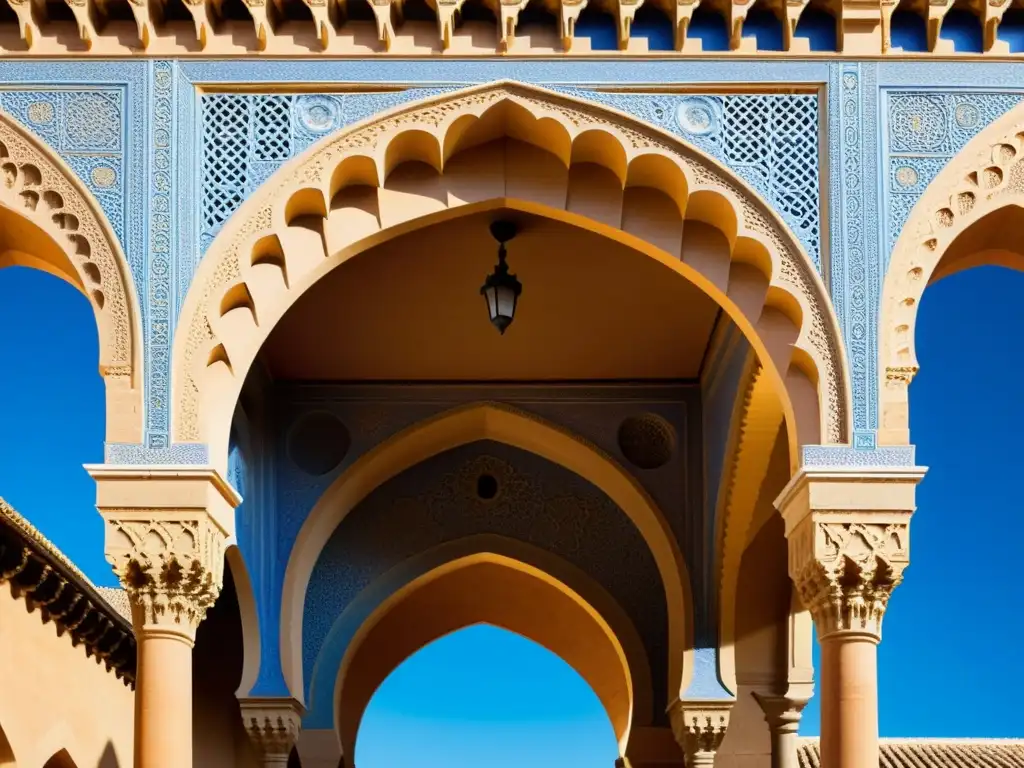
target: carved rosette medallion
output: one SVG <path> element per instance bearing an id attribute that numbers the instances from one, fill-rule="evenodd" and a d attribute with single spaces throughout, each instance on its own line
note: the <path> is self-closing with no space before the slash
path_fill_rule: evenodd
<path id="1" fill-rule="evenodd" d="M 122 509 L 105 516 L 106 556 L 127 592 L 137 633 L 152 628 L 175 631 L 193 640 L 198 626 L 219 595 L 223 579 L 224 551 L 226 532 L 203 510 L 135 510 Z"/>

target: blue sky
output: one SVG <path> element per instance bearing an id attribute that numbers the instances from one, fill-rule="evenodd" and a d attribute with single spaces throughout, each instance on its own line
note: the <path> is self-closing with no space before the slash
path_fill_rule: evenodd
<path id="1" fill-rule="evenodd" d="M 1024 737 L 1017 692 L 1024 687 L 1024 663 L 1019 638 L 1024 635 L 1024 582 L 1016 567 L 1024 524 L 1019 498 L 1018 433 L 1024 425 L 1024 399 L 1018 393 L 1024 380 L 1021 333 L 1024 328 L 1024 275 L 987 267 L 954 276 L 929 288 L 922 302 L 918 335 L 921 370 L 912 388 L 912 433 L 921 463 L 932 468 L 919 490 L 919 510 L 912 523 L 912 564 L 891 603 L 880 651 L 880 724 L 882 736 Z M 556 657 L 527 641 L 492 628 L 475 626 L 426 647 L 395 671 L 373 699 L 360 732 L 360 767 L 387 768 L 414 758 L 419 768 L 464 768 L 518 766 L 611 766 L 615 756 L 614 735 L 595 695 L 576 674 Z M 88 302 L 69 285 L 42 273 L 13 268 L 0 270 L 0 360 L 4 361 L 0 385 L 0 492 L 99 584 L 117 584 L 102 555 L 102 528 L 94 506 L 94 486 L 80 465 L 102 460 L 104 395 L 97 369 L 98 341 Z M 818 708 L 815 702 L 806 711 L 802 732 L 817 734 Z"/>

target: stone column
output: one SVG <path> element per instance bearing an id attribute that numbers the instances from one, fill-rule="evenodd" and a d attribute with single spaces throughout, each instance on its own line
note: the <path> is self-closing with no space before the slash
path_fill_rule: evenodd
<path id="1" fill-rule="evenodd" d="M 771 768 L 798 768 L 797 743 L 798 730 L 802 712 L 809 699 L 784 696 L 772 696 L 755 693 L 753 695 L 764 713 L 771 735 Z"/>
<path id="2" fill-rule="evenodd" d="M 789 548 L 789 571 L 802 601 L 813 617 L 822 650 L 821 691 L 821 764 L 833 768 L 877 768 L 879 762 L 877 699 L 877 646 L 881 638 L 881 624 L 890 595 L 901 580 L 909 559 L 909 522 L 915 507 L 915 487 L 924 474 L 924 468 L 883 469 L 803 468 L 785 488 L 776 503 L 784 517 Z"/>
<path id="3" fill-rule="evenodd" d="M 248 697 L 239 700 L 244 727 L 255 749 L 263 768 L 286 768 L 292 750 L 295 746 L 299 735 L 301 720 L 304 710 L 300 703 L 291 698 L 267 697 Z"/>
<path id="4" fill-rule="evenodd" d="M 105 522 L 105 554 L 126 590 L 131 607 L 138 652 L 135 712 L 135 768 L 192 768 L 192 652 L 197 628 L 218 596 L 222 585 L 225 542 L 233 531 L 233 511 L 241 499 L 214 469 L 191 467 L 149 467 L 94 465 L 86 468 L 97 482 L 97 506 Z"/>
<path id="5" fill-rule="evenodd" d="M 674 736 L 684 752 L 687 768 L 713 768 L 716 754 L 721 745 L 728 727 L 733 701 L 723 701 L 676 701 L 669 709 L 670 722 Z"/>

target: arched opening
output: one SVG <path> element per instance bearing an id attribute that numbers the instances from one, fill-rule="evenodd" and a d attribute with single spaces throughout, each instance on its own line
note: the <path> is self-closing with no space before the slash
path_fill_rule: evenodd
<path id="1" fill-rule="evenodd" d="M 794 32 L 794 37 L 807 39 L 810 50 L 815 51 L 838 51 L 838 23 L 835 15 L 828 3 L 821 0 L 812 0 L 801 13 Z"/>
<path id="2" fill-rule="evenodd" d="M 890 41 L 893 49 L 909 52 L 925 52 L 929 50 L 928 36 L 926 15 L 928 11 L 916 0 L 901 0 L 892 15 L 890 21 Z"/>
<path id="3" fill-rule="evenodd" d="M 87 298 L 73 284 L 41 269 L 14 266 L 0 269 L 0 355 L 4 361 L 5 373 L 0 379 L 0 391 L 5 439 L 0 442 L 0 461 L 4 469 L 2 495 L 99 584 L 113 586 L 118 583 L 97 543 L 102 541 L 102 519 L 94 512 L 95 487 L 81 465 L 103 461 L 105 410 L 104 383 L 98 371 L 99 346 L 94 313 Z M 12 213 L 0 210 L 0 220 L 14 218 Z M 51 428 L 39 428 L 43 417 Z M 0 227 L 3 237 L 10 231 Z"/>
<path id="4" fill-rule="evenodd" d="M 951 8 L 942 19 L 939 36 L 940 40 L 947 40 L 952 42 L 954 51 L 958 53 L 983 53 L 983 35 L 981 19 L 971 5 L 963 0 L 957 0 Z"/>
<path id="5" fill-rule="evenodd" d="M 359 754 L 360 727 L 372 697 L 395 668 L 422 648 L 467 627 L 490 625 L 532 640 L 572 668 L 596 696 L 609 734 L 610 756 L 613 760 L 628 750 L 633 714 L 633 687 L 621 644 L 593 607 L 559 580 L 521 561 L 487 553 L 457 559 L 420 576 L 386 598 L 359 627 L 350 640 L 336 677 L 336 725 L 344 755 Z"/>
<path id="6" fill-rule="evenodd" d="M 651 51 L 671 51 L 675 49 L 673 24 L 663 7 L 654 2 L 644 2 L 635 13 L 630 29 L 630 39 L 642 39 L 646 41 L 647 49 Z"/>
<path id="7" fill-rule="evenodd" d="M 432 642 L 401 663 L 375 692 L 361 722 L 357 739 L 356 764 L 368 768 L 385 768 L 417 762 L 467 768 L 484 765 L 522 765 L 537 761 L 539 754 L 547 764 L 581 766 L 613 765 L 618 754 L 614 732 L 599 699 L 583 678 L 556 655 L 520 635 L 489 625 L 474 625 Z M 394 733 L 403 733 L 403 739 L 394 739 Z"/>
<path id="8" fill-rule="evenodd" d="M 1024 7 L 1018 6 L 1010 6 L 1004 13 L 998 24 L 997 31 L 997 40 L 1004 41 L 1008 44 L 1010 53 L 1024 52 Z"/>
<path id="9" fill-rule="evenodd" d="M 85 326 L 94 330 L 90 347 L 100 341 L 91 365 L 98 370 L 105 386 L 107 420 L 104 436 L 108 442 L 141 442 L 142 432 L 140 315 L 128 263 L 114 234 L 97 203 L 73 173 L 42 142 L 5 116 L 0 114 L 0 158 L 6 183 L 0 189 L 0 268 L 25 265 L 57 276 L 76 288 L 85 298 L 94 318 Z"/>
<path id="10" fill-rule="evenodd" d="M 543 549 L 534 532 L 564 537 L 580 549 L 610 519 L 623 526 L 601 539 L 621 546 L 597 559 L 609 570 L 625 568 L 660 597 L 614 598 L 644 643 L 626 643 L 618 627 L 609 634 L 623 648 L 640 646 L 642 661 L 618 666 L 618 694 L 586 677 L 606 707 L 624 755 L 638 726 L 648 744 L 681 758 L 664 713 L 697 673 L 691 570 L 709 580 L 714 511 L 704 510 L 702 449 L 727 444 L 735 370 L 722 375 L 721 413 L 709 421 L 702 378 L 720 328 L 732 328 L 759 372 L 763 396 L 773 404 L 789 465 L 805 443 L 845 442 L 845 367 L 824 289 L 789 233 L 738 181 L 716 182 L 723 172 L 649 127 L 588 123 L 596 107 L 520 86 L 502 85 L 471 90 L 466 105 L 442 99 L 445 125 L 429 131 L 418 117 L 382 124 L 370 154 L 345 150 L 308 175 L 295 160 L 284 183 L 270 182 L 258 201 L 270 219 L 240 210 L 210 248 L 182 314 L 184 326 L 203 330 L 176 334 L 178 428 L 185 439 L 208 441 L 215 465 L 225 464 L 236 401 L 265 404 L 270 416 L 259 439 L 270 448 L 260 470 L 274 481 L 255 485 L 242 516 L 263 533 L 264 552 L 249 549 L 241 525 L 238 543 L 255 579 L 266 579 L 267 609 L 260 608 L 261 669 L 251 695 L 293 696 L 308 709 L 302 732 L 336 731 L 349 756 L 361 711 L 383 676 L 416 648 L 407 648 L 385 665 L 384 642 L 330 645 L 351 603 L 426 550 L 454 543 L 444 536 L 413 547 L 414 537 L 441 532 L 462 513 L 445 506 L 464 492 L 472 495 L 473 527 L 461 536 L 504 536 Z M 496 524 L 528 517 L 503 505 L 508 490 L 530 486 L 526 479 L 506 481 L 497 473 L 432 472 L 446 484 L 393 498 L 371 518 L 378 523 L 416 517 L 343 556 L 335 551 L 334 533 L 348 528 L 380 489 L 450 455 L 483 450 L 499 462 L 550 465 L 591 490 L 547 495 L 534 524 L 518 538 Z M 524 286 L 513 326 L 500 336 L 489 322 L 479 285 L 495 265 L 497 246 L 487 229 L 498 219 L 517 225 L 508 263 Z M 342 698 L 362 689 L 351 712 L 329 680 L 338 669 L 382 670 L 379 680 L 341 685 Z M 482 621 L 502 626 L 507 617 L 482 615 L 478 607 L 438 635 Z M 702 607 L 704 650 L 716 654 L 711 600 Z M 650 692 L 639 723 L 636 692 L 643 677 Z M 568 549 L 556 555 L 579 570 L 588 571 Z M 372 655 L 348 666 L 341 659 L 360 649 Z M 324 556 L 334 564 L 334 578 L 320 578 Z M 458 595 L 478 594 L 483 572 Z M 540 629 L 506 627 L 539 641 Z M 517 555 L 512 558 L 550 576 L 551 571 Z M 261 569 L 268 553 L 284 570 Z M 239 268 L 235 273 L 215 268 L 224 258 Z M 702 601 L 714 588 L 706 580 L 699 588 Z M 628 688 L 631 704 L 623 709 L 621 691 Z M 376 556 L 391 546 L 393 562 Z"/>
<path id="11" fill-rule="evenodd" d="M 1024 220 L 1024 204 L 1015 182 L 1022 153 L 1020 118 L 1020 108 L 1011 111 L 972 140 L 934 179 L 916 205 L 896 242 L 885 278 L 880 312 L 879 381 L 881 421 L 878 440 L 883 444 L 902 445 L 910 443 L 909 418 L 909 395 L 911 384 L 919 370 L 916 341 L 919 309 L 926 290 L 937 281 L 978 266 L 1001 266 L 1020 271 L 1024 265 L 1021 246 L 1012 236 Z"/>
<path id="12" fill-rule="evenodd" d="M 728 23 L 726 16 L 720 9 L 713 8 L 710 4 L 702 3 L 697 6 L 692 15 L 687 30 L 687 38 L 693 38 L 701 41 L 701 50 L 706 52 L 711 51 L 727 51 L 730 47 L 730 39 Z"/>
<path id="13" fill-rule="evenodd" d="M 913 406 L 910 423 L 919 463 L 929 466 L 929 481 L 920 486 L 914 526 L 913 576 L 900 585 L 899 608 L 887 615 L 879 656 L 880 678 L 879 696 L 888 702 L 886 710 L 900 713 L 898 734 L 884 718 L 881 727 L 896 736 L 924 730 L 941 709 L 935 697 L 954 680 L 964 696 L 980 701 L 1024 685 L 1024 668 L 1018 663 L 1000 663 L 995 660 L 1019 660 L 1024 620 L 1014 611 L 999 622 L 999 629 L 980 636 L 977 628 L 959 622 L 949 628 L 938 647 L 925 649 L 916 640 L 929 603 L 970 600 L 974 611 L 1000 613 L 1008 595 L 997 590 L 973 590 L 971 584 L 1005 584 L 1019 558 L 1018 542 L 1024 533 L 1018 498 L 1019 463 L 1014 448 L 1024 421 L 1024 408 L 1017 384 L 1024 375 L 1024 351 L 1019 330 L 1024 326 L 1024 272 L 990 264 L 952 274 L 929 286 L 922 297 L 917 326 L 917 347 L 921 368 L 912 385 Z M 1020 731 L 1019 720 L 996 711 L 987 714 L 965 713 L 955 731 L 993 738 L 1016 736 Z M 972 564 L 970 583 L 942 576 L 950 567 L 948 552 Z M 1012 239 L 1012 232 L 999 232 L 1008 223 L 1008 210 L 982 220 L 994 238 Z M 981 542 L 962 537 L 965 515 L 986 530 L 999 532 Z M 973 376 L 964 374 L 978 360 L 998 361 L 998 376 Z M 948 654 L 950 649 L 980 645 L 985 650 L 978 654 Z M 941 656 L 944 682 L 935 681 L 933 671 Z M 898 656 L 891 650 L 910 647 L 921 651 Z M 1012 209 L 1017 228 L 1024 211 Z M 949 250 L 964 253 L 958 241 Z M 892 679 L 898 666 L 899 683 Z"/>
<path id="14" fill-rule="evenodd" d="M 755 42 L 756 49 L 760 51 L 783 51 L 783 22 L 770 5 L 763 0 L 755 3 L 743 20 L 742 33 L 743 38 L 752 38 Z"/>

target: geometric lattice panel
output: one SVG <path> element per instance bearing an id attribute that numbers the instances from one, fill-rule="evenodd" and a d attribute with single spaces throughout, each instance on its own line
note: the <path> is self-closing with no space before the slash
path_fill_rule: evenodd
<path id="1" fill-rule="evenodd" d="M 737 172 L 774 207 L 796 234 L 816 264 L 820 265 L 820 207 L 818 161 L 818 100 L 816 94 L 700 96 L 610 93 L 564 88 L 565 92 L 623 110 L 687 139 Z M 328 134 L 398 104 L 455 88 L 417 88 L 399 92 L 364 94 L 253 95 L 213 94 L 202 96 L 203 151 L 200 248 L 204 253 L 227 218 L 284 162 Z"/>
<path id="2" fill-rule="evenodd" d="M 912 209 L 928 185 L 949 161 L 967 142 L 988 125 L 1024 100 L 1024 93 L 977 92 L 889 91 L 888 96 L 888 144 L 886 148 L 885 185 L 888 195 L 886 230 L 888 247 L 887 254 L 891 252 Z"/>
<path id="3" fill-rule="evenodd" d="M 821 216 L 820 203 L 818 99 L 816 94 L 769 94 L 693 95 L 645 94 L 564 89 L 578 96 L 617 108 L 680 136 L 717 159 L 744 179 L 777 211 L 799 239 L 820 271 L 821 259 Z"/>
<path id="4" fill-rule="evenodd" d="M 93 86 L 86 89 L 16 90 L 0 91 L 0 108 L 15 118 L 52 148 L 74 171 L 98 201 L 121 243 L 124 247 L 124 159 L 123 122 L 124 92 L 122 88 Z"/>
<path id="5" fill-rule="evenodd" d="M 257 188 L 285 162 L 318 140 L 348 125 L 406 101 L 422 98 L 451 89 L 430 88 L 381 93 L 353 94 L 208 94 L 201 99 L 203 137 L 201 162 L 200 247 L 204 253 L 225 221 Z"/>

